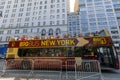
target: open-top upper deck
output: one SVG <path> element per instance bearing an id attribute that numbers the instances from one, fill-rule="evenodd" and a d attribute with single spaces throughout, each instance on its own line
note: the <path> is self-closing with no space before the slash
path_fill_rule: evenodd
<path id="1" fill-rule="evenodd" d="M 67 37 L 69 36 L 62 38 L 40 38 L 36 37 L 38 38 L 35 37 L 35 39 L 26 39 L 16 40 L 11 38 L 9 42 L 9 43 L 8 47 L 11 48 L 25 48 L 32 47 L 30 48 L 35 48 L 39 47 L 37 48 L 46 47 L 64 47 L 79 46 L 79 47 L 86 46 L 106 46 L 114 44 L 112 42 L 112 40 L 108 31 L 107 30 L 103 30 L 99 32 L 99 34 L 98 36 L 98 31 L 97 33 L 96 31 L 97 35 L 94 35 L 94 36 L 90 34 L 89 36 L 85 36 L 73 37 Z"/>
<path id="2" fill-rule="evenodd" d="M 40 40 L 42 39 L 38 40 L 29 40 L 21 41 L 23 40 L 17 41 L 10 41 L 8 47 L 11 48 L 23 48 L 32 47 L 30 48 L 39 47 L 62 47 L 77 46 L 81 46 L 79 47 L 84 46 L 105 46 L 112 45 L 112 41 L 110 37 L 79 37 L 77 38 L 73 38 L 59 39 L 44 39 Z"/>

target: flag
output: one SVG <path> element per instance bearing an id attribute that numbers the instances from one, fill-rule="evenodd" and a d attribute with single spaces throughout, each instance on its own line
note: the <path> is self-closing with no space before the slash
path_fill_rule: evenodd
<path id="1" fill-rule="evenodd" d="M 0 17 L 2 17 L 2 11 L 0 11 Z"/>

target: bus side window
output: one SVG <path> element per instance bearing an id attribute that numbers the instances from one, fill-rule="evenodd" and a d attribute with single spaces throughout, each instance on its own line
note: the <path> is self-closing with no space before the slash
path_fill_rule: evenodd
<path id="1" fill-rule="evenodd" d="M 69 49 L 68 52 L 68 57 L 72 57 L 73 55 L 73 53 L 71 49 Z"/>

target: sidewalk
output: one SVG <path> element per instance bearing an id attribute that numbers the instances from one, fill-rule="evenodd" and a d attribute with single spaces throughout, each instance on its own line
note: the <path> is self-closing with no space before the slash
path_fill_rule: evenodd
<path id="1" fill-rule="evenodd" d="M 120 78 L 104 78 L 104 80 L 120 80 Z"/>
<path id="2" fill-rule="evenodd" d="M 16 79 L 14 77 L 12 78 L 0 78 L 0 80 L 28 80 L 24 78 Z M 120 80 L 120 78 L 104 78 L 104 80 Z M 28 79 L 31 80 L 44 80 L 42 79 Z M 46 80 L 46 79 L 45 78 L 45 80 Z"/>

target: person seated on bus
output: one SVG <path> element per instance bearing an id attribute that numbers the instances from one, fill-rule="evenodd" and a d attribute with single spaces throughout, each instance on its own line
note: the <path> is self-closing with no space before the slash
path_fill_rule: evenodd
<path id="1" fill-rule="evenodd" d="M 93 34 L 91 33 L 90 32 L 88 36 L 90 37 L 93 37 Z"/>
<path id="2" fill-rule="evenodd" d="M 67 32 L 64 36 L 64 38 L 69 38 L 69 34 Z"/>
<path id="3" fill-rule="evenodd" d="M 54 39 L 54 36 L 52 35 L 50 35 L 50 39 Z"/>
<path id="4" fill-rule="evenodd" d="M 54 39 L 54 35 L 51 35 L 51 39 Z"/>
<path id="5" fill-rule="evenodd" d="M 80 32 L 79 37 L 83 37 L 83 34 L 81 33 Z"/>
<path id="6" fill-rule="evenodd" d="M 42 34 L 41 37 L 41 39 L 47 39 L 47 38 L 46 34 Z"/>
<path id="7" fill-rule="evenodd" d="M 21 37 L 21 41 L 22 39 L 23 41 L 28 39 L 26 35 L 24 35 Z"/>
<path id="8" fill-rule="evenodd" d="M 75 31 L 72 37 L 75 38 L 77 37 L 76 33 Z"/>
<path id="9" fill-rule="evenodd" d="M 95 32 L 94 36 L 99 36 L 99 32 L 97 30 L 96 33 Z"/>
<path id="10" fill-rule="evenodd" d="M 14 40 L 17 41 L 19 40 L 19 36 L 14 36 Z"/>
<path id="11" fill-rule="evenodd" d="M 57 33 L 56 35 L 56 39 L 60 39 L 60 34 Z"/>
<path id="12" fill-rule="evenodd" d="M 51 33 L 48 37 L 48 39 L 54 39 L 54 37 Z"/>
<path id="13" fill-rule="evenodd" d="M 31 36 L 27 39 L 30 40 L 34 40 L 34 38 L 35 37 Z"/>

